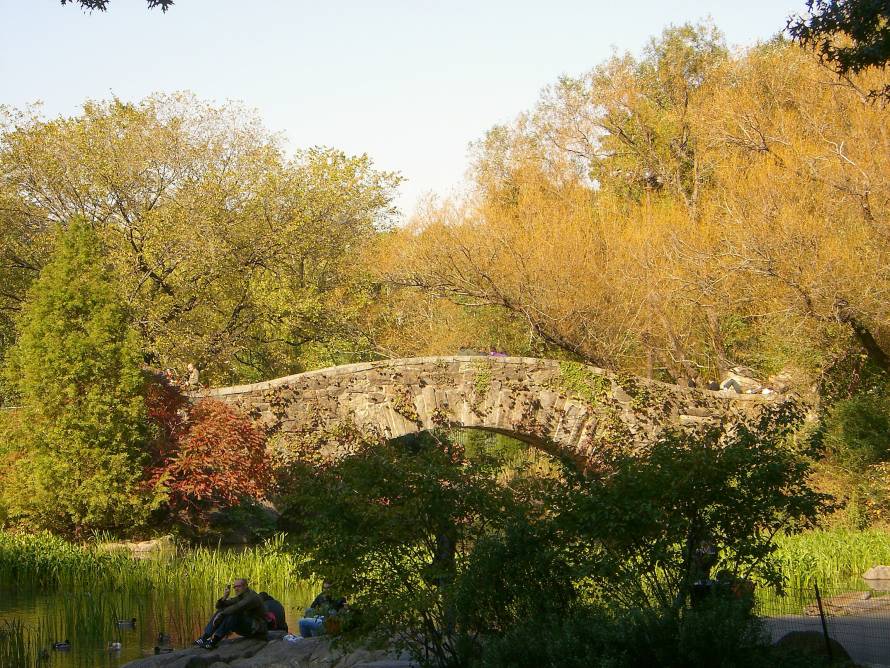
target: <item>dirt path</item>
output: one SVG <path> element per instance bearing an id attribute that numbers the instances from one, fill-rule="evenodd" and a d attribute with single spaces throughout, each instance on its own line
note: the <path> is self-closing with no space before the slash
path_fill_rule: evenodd
<path id="1" fill-rule="evenodd" d="M 830 616 L 827 620 L 829 636 L 841 643 L 855 662 L 876 667 L 890 667 L 890 615 L 879 615 L 859 616 L 849 615 L 847 616 Z M 764 618 L 774 642 L 790 631 L 813 631 L 822 632 L 820 617 L 788 616 Z"/>

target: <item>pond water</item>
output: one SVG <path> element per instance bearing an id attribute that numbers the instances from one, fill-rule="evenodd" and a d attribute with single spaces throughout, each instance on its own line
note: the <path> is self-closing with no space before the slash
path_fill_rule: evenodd
<path id="1" fill-rule="evenodd" d="M 24 649 L 0 658 L 1 668 L 26 668 L 32 666 L 59 668 L 100 668 L 120 666 L 135 659 L 156 653 L 154 647 L 164 644 L 178 649 L 190 645 L 200 633 L 214 609 L 214 602 L 222 593 L 217 590 L 188 588 L 178 589 L 131 591 L 78 590 L 47 593 L 12 589 L 8 582 L 0 590 L 0 635 L 18 633 L 24 642 Z M 306 585 L 289 591 L 280 591 L 271 586 L 264 588 L 284 605 L 290 630 L 296 629 L 298 620 L 316 592 Z M 53 643 L 70 641 L 70 649 L 62 651 L 53 650 Z M 135 626 L 118 624 L 118 620 L 134 619 Z M 109 650 L 110 644 L 120 642 L 120 650 Z M 168 635 L 169 641 L 159 643 L 159 634 Z"/>

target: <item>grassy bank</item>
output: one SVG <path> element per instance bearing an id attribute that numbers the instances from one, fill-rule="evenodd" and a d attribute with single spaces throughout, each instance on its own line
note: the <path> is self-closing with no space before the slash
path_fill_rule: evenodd
<path id="1" fill-rule="evenodd" d="M 15 534 L 0 532 L 0 581 L 42 590 L 95 588 L 135 590 L 147 588 L 162 589 L 177 589 L 190 586 L 205 588 L 219 588 L 234 577 L 248 577 L 258 590 L 273 585 L 277 588 L 299 589 L 308 584 L 296 576 L 294 557 L 284 550 L 283 539 L 279 537 L 242 550 L 221 550 L 201 547 L 193 548 L 180 547 L 151 559 L 133 559 L 128 553 L 104 551 L 96 545 L 73 544 L 47 533 L 31 534 Z"/>
<path id="2" fill-rule="evenodd" d="M 15 534 L 0 532 L 0 581 L 46 590 L 102 587 L 109 588 L 180 588 L 187 583 L 200 583 L 200 587 L 218 587 L 240 574 L 250 578 L 259 588 L 269 585 L 291 589 L 304 587 L 306 583 L 296 575 L 294 557 L 286 551 L 281 537 L 241 550 L 221 550 L 203 547 L 191 548 L 179 546 L 171 552 L 151 559 L 135 560 L 127 553 L 103 551 L 95 545 L 77 545 L 46 533 L 34 534 Z M 777 555 L 790 588 L 811 588 L 814 581 L 826 585 L 836 581 L 860 577 L 865 570 L 877 564 L 890 564 L 890 532 L 881 530 L 852 531 L 834 529 L 779 537 Z"/>

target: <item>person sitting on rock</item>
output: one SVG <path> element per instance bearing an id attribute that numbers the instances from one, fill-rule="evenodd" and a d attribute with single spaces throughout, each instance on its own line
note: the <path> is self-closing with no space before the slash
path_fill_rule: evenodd
<path id="1" fill-rule="evenodd" d="M 321 594 L 316 597 L 299 622 L 300 635 L 305 638 L 323 635 L 325 628 L 325 620 L 328 616 L 335 615 L 345 608 L 347 603 L 345 598 L 334 600 L 330 598 L 329 593 L 331 583 L 325 580 Z"/>
<path id="2" fill-rule="evenodd" d="M 195 641 L 195 645 L 209 649 L 215 649 L 221 640 L 232 632 L 242 636 L 266 639 L 268 627 L 265 615 L 266 611 L 263 601 L 258 594 L 249 588 L 247 579 L 242 578 L 234 580 L 231 586 L 226 585 L 223 597 L 216 602 L 217 611 L 211 619 L 202 636 Z M 236 589 L 236 596 L 230 599 L 229 595 L 232 588 Z"/>
<path id="3" fill-rule="evenodd" d="M 266 592 L 260 592 L 259 595 L 263 601 L 267 612 L 267 620 L 270 621 L 269 626 L 270 630 L 274 630 L 283 631 L 287 634 L 288 628 L 285 616 L 285 611 L 283 606 L 280 602 L 273 598 Z"/>

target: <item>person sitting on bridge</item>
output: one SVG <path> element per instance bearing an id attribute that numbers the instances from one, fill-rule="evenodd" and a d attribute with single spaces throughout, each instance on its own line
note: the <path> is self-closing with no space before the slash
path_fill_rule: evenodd
<path id="1" fill-rule="evenodd" d="M 206 627 L 204 633 L 195 641 L 195 645 L 209 649 L 215 649 L 226 636 L 233 632 L 244 637 L 266 638 L 268 629 L 266 617 L 266 609 L 260 596 L 249 587 L 247 579 L 237 578 L 231 585 L 226 585 L 223 596 L 216 603 L 217 610 Z M 238 594 L 230 599 L 229 594 L 233 587 Z"/>
<path id="2" fill-rule="evenodd" d="M 741 393 L 742 388 L 739 382 L 735 378 L 729 377 L 720 382 L 719 389 L 725 391 L 732 391 L 737 393 Z"/>
<path id="3" fill-rule="evenodd" d="M 188 363 L 187 367 L 188 375 L 186 379 L 186 389 L 192 391 L 200 389 L 200 373 L 193 363 Z"/>
<path id="4" fill-rule="evenodd" d="M 347 602 L 346 598 L 334 599 L 330 598 L 329 592 L 331 585 L 330 581 L 325 581 L 321 592 L 313 601 L 310 607 L 306 609 L 304 616 L 299 622 L 300 635 L 305 638 L 322 635 L 324 634 L 326 618 L 339 613 L 346 608 Z"/>

